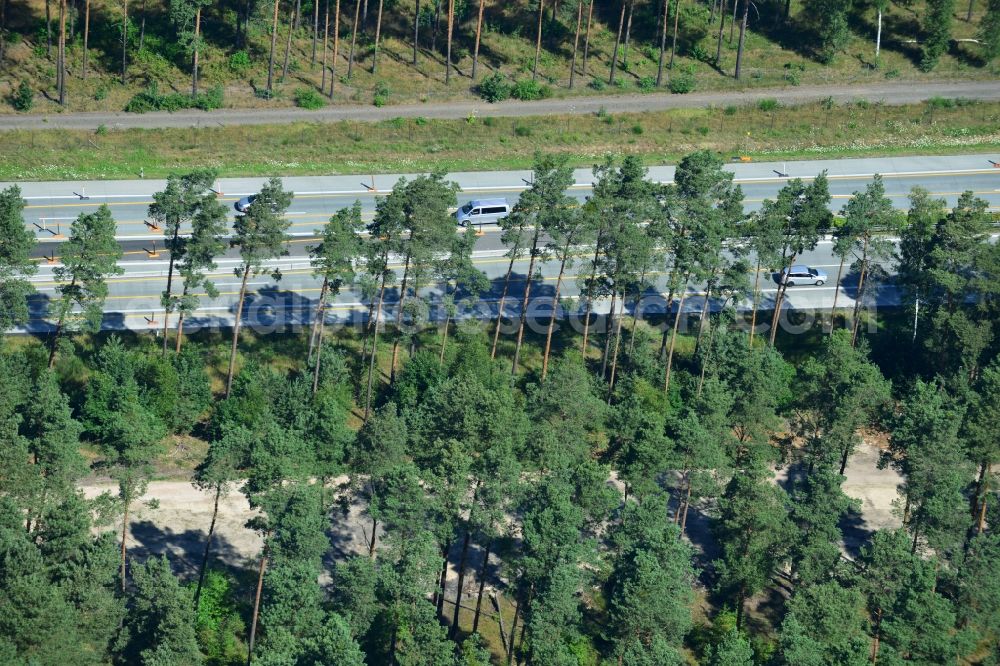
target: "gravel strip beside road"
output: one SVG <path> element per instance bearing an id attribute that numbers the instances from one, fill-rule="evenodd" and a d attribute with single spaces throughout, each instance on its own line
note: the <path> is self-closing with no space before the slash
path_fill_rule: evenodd
<path id="1" fill-rule="evenodd" d="M 888 82 L 853 86 L 809 86 L 754 89 L 741 92 L 710 92 L 675 95 L 667 93 L 587 96 L 527 102 L 510 101 L 492 105 L 480 100 L 434 104 L 414 104 L 380 107 L 337 105 L 314 111 L 290 108 L 260 109 L 231 109 L 206 112 L 194 110 L 132 114 L 121 112 L 90 112 L 38 115 L 0 115 L 0 130 L 31 129 L 53 129 L 93 130 L 102 125 L 115 129 L 278 124 L 300 122 L 379 121 L 400 117 L 420 117 L 440 119 L 460 119 L 472 116 L 516 117 L 523 116 L 594 113 L 604 108 L 616 113 L 659 111 L 671 109 L 749 104 L 767 98 L 775 98 L 788 105 L 801 104 L 831 98 L 838 102 L 861 100 L 897 105 L 916 103 L 935 97 L 1000 100 L 1000 81 L 919 83 Z"/>

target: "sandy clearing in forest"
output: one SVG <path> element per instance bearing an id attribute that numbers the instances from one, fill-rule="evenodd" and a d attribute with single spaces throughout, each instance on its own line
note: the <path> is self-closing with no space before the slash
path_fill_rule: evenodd
<path id="1" fill-rule="evenodd" d="M 147 491 L 131 511 L 128 547 L 133 558 L 144 559 L 150 555 L 167 554 L 178 571 L 189 573 L 195 571 L 202 555 L 212 512 L 214 495 L 200 491 L 184 480 L 150 481 Z M 846 494 L 862 502 L 860 515 L 846 517 L 843 523 L 846 549 L 852 556 L 871 530 L 899 527 L 900 521 L 892 509 L 902 478 L 892 469 L 878 470 L 877 465 L 879 448 L 866 442 L 859 446 L 849 463 L 843 488 Z M 221 497 L 213 549 L 214 558 L 229 566 L 241 567 L 250 566 L 259 553 L 262 541 L 259 535 L 244 526 L 255 513 L 237 487 Z M 330 541 L 332 547 L 327 559 L 337 559 L 350 552 L 362 552 L 366 547 L 368 525 L 358 504 L 353 504 L 346 516 L 336 509 L 331 513 Z M 115 493 L 118 487 L 106 479 L 83 485 L 84 494 L 90 499 L 106 491 Z M 779 482 L 788 477 L 786 468 L 778 473 Z M 331 482 L 331 487 L 342 482 L 344 477 Z M 156 507 L 148 503 L 156 499 Z"/>

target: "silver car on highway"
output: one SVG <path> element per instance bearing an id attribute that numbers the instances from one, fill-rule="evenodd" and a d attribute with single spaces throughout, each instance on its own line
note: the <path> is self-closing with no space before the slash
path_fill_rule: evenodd
<path id="1" fill-rule="evenodd" d="M 779 281 L 787 286 L 808 285 L 822 286 L 826 282 L 828 278 L 826 273 L 820 270 L 802 265 L 794 265 L 787 269 L 783 270 Z"/>

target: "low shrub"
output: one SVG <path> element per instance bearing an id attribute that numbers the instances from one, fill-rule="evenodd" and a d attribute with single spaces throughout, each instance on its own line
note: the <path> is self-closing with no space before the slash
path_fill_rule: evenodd
<path id="1" fill-rule="evenodd" d="M 594 78 L 588 83 L 589 87 L 596 91 L 602 91 L 606 89 L 606 82 L 601 78 Z"/>
<path id="2" fill-rule="evenodd" d="M 668 82 L 668 88 L 672 94 L 684 94 L 694 91 L 696 82 L 693 69 L 690 65 L 682 69 L 679 73 L 673 75 Z"/>
<path id="3" fill-rule="evenodd" d="M 222 107 L 224 94 L 221 86 L 216 86 L 206 92 L 193 96 L 176 92 L 163 95 L 159 93 L 158 86 L 154 80 L 147 89 L 133 96 L 124 107 L 125 112 L 136 113 L 143 113 L 151 111 L 166 111 L 171 112 L 183 109 L 194 108 L 205 110 L 216 109 Z"/>
<path id="4" fill-rule="evenodd" d="M 388 103 L 391 92 L 388 84 L 383 81 L 379 81 L 375 85 L 373 93 L 373 102 L 374 106 L 379 107 L 385 106 Z"/>
<path id="5" fill-rule="evenodd" d="M 514 125 L 514 131 L 515 135 L 519 137 L 529 137 L 532 135 L 532 131 L 530 127 L 523 125 Z"/>
<path id="6" fill-rule="evenodd" d="M 107 96 L 108 92 L 106 87 L 102 86 L 95 91 L 94 97 L 95 101 L 103 101 Z"/>
<path id="7" fill-rule="evenodd" d="M 516 81 L 511 89 L 510 94 L 513 98 L 525 101 L 531 101 L 546 98 L 551 96 L 551 90 L 548 86 L 539 84 L 538 82 L 528 79 Z"/>
<path id="8" fill-rule="evenodd" d="M 780 104 L 777 99 L 771 98 L 766 98 L 758 101 L 757 107 L 759 111 L 768 112 L 772 112 L 780 108 Z"/>
<path id="9" fill-rule="evenodd" d="M 244 75 L 250 68 L 252 63 L 248 52 L 243 49 L 232 54 L 229 59 L 228 65 L 230 70 L 237 75 Z"/>
<path id="10" fill-rule="evenodd" d="M 325 105 L 325 101 L 322 95 L 314 89 L 308 88 L 299 88 L 294 93 L 294 99 L 297 106 L 305 109 L 312 110 L 321 108 Z"/>
<path id="11" fill-rule="evenodd" d="M 639 79 L 637 85 L 640 91 L 645 92 L 653 92 L 656 88 L 656 78 L 652 76 L 646 76 Z"/>
<path id="12" fill-rule="evenodd" d="M 926 103 L 929 108 L 936 109 L 951 109 L 956 108 L 957 104 L 955 99 L 938 96 L 935 96 L 928 99 Z"/>
<path id="13" fill-rule="evenodd" d="M 496 103 L 507 99 L 511 93 L 511 87 L 505 76 L 500 71 L 496 71 L 484 78 L 478 87 L 478 92 L 483 99 L 490 103 Z"/>
<path id="14" fill-rule="evenodd" d="M 25 80 L 22 80 L 13 94 L 11 100 L 12 105 L 16 110 L 25 112 L 30 111 L 33 106 L 34 98 L 34 94 L 29 83 Z"/>

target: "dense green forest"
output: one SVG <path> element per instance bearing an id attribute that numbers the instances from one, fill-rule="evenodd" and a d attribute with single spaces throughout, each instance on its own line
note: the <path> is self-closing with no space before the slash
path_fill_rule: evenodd
<path id="1" fill-rule="evenodd" d="M 381 201 L 366 236 L 357 205 L 335 212 L 310 251 L 324 287 L 318 314 L 341 288 L 361 288 L 374 313 L 360 329 L 325 326 L 265 336 L 204 332 L 185 343 L 179 320 L 198 306 L 190 295 L 219 251 L 219 203 L 205 192 L 211 173 L 172 178 L 150 211 L 167 225 L 191 222 L 194 234 L 173 236 L 177 265 L 161 338 L 77 335 L 98 321 L 115 255 L 106 243 L 113 221 L 107 207 L 77 219 L 64 251 L 59 332 L 41 341 L 7 335 L 0 353 L 0 664 L 68 664 L 580 664 L 996 664 L 1000 648 L 1000 512 L 995 466 L 1000 463 L 1000 342 L 995 337 L 999 249 L 988 240 L 992 219 L 985 203 L 966 193 L 953 209 L 917 189 L 905 214 L 892 210 L 878 177 L 833 217 L 825 178 L 791 182 L 756 215 L 744 214 L 742 193 L 718 158 L 702 151 L 685 157 L 670 185 L 653 184 L 635 159 L 598 165 L 595 192 L 585 206 L 569 205 L 572 172 L 558 159 L 539 156 L 533 181 L 502 226 L 510 258 L 583 263 L 583 334 L 544 319 L 543 328 L 460 317 L 483 280 L 469 262 L 472 234 L 458 235 L 448 212 L 455 190 L 440 174 L 403 181 Z M 225 565 L 216 553 L 214 514 L 195 568 L 178 573 L 176 558 L 134 558 L 123 538 L 169 444 L 184 437 L 207 445 L 190 482 L 216 501 L 236 490 L 249 502 L 246 526 L 263 540 L 251 571 Z M 867 324 L 860 312 L 824 312 L 828 325 L 799 337 L 747 333 L 733 303 L 759 300 L 746 263 L 782 268 L 816 243 L 831 232 L 839 257 L 872 290 L 894 265 L 906 305 Z M 867 531 L 857 525 L 859 505 L 842 490 L 847 462 L 864 440 L 880 447 L 880 464 L 899 473 L 898 528 Z M 12 187 L 0 198 L 0 284 L 7 329 L 25 318 L 31 238 L 23 233 L 20 193 Z M 289 195 L 276 179 L 267 184 L 233 233 L 244 279 L 281 250 Z M 677 317 L 639 322 L 623 313 L 663 266 L 671 273 L 669 301 L 683 301 L 690 287 L 704 283 L 723 309 L 696 313 L 685 330 Z M 334 557 L 328 531 L 353 516 L 364 525 L 365 547 Z M 96 476 L 115 480 L 118 492 L 87 498 L 80 488 Z M 445 284 L 442 320 L 430 319 L 426 285 Z M 780 294 L 752 317 L 780 321 L 784 294 Z M 402 296 L 391 317 L 385 316 L 387 284 Z M 609 301 L 611 316 L 593 317 L 593 303 Z M 399 276 L 389 256 L 404 258 Z"/>
<path id="2" fill-rule="evenodd" d="M 39 104 L 135 111 L 191 107 L 254 106 L 279 96 L 309 109 L 324 105 L 326 98 L 384 105 L 395 100 L 446 99 L 473 91 L 492 102 L 506 98 L 535 99 L 563 90 L 639 89 L 646 92 L 666 87 L 676 93 L 741 85 L 847 84 L 901 77 L 996 77 L 993 62 L 1000 51 L 1000 7 L 995 0 L 917 0 L 854 2 L 845 0 L 771 0 L 761 3 L 736 0 L 611 0 L 595 1 L 523 0 L 500 2 L 465 0 L 231 0 L 212 4 L 201 0 L 32 0 L 25 2 L 0 2 L 0 64 L 8 75 L 6 94 L 15 108 L 26 111 Z"/>

